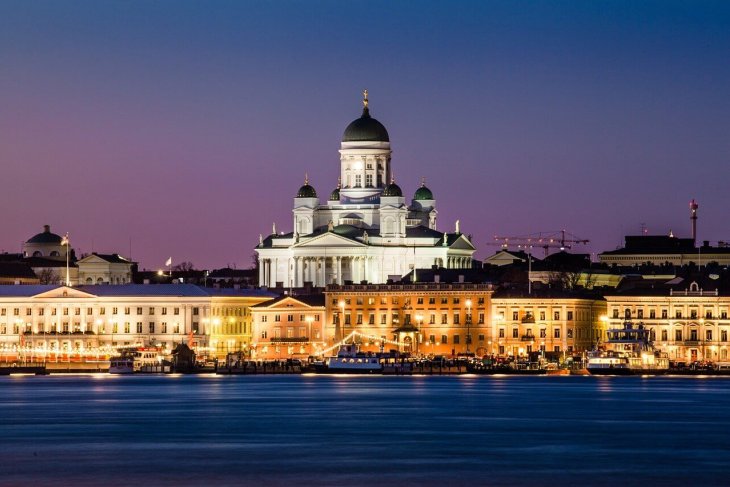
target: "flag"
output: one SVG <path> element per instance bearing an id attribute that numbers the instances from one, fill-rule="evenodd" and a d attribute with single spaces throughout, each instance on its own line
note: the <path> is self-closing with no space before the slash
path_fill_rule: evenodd
<path id="1" fill-rule="evenodd" d="M 69 245 L 69 237 L 67 232 L 62 239 L 61 244 L 62 246 L 67 245 L 65 246 Z"/>
<path id="2" fill-rule="evenodd" d="M 165 265 L 169 267 L 170 266 L 172 262 L 172 258 L 170 256 L 165 263 Z"/>

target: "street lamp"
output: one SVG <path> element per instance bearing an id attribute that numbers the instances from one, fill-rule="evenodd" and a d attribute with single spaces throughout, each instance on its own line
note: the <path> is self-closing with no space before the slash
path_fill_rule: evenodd
<path id="1" fill-rule="evenodd" d="M 345 329 L 345 321 L 344 314 L 345 304 L 346 304 L 344 300 L 339 300 L 338 305 L 340 309 L 340 317 L 338 321 L 338 323 L 340 326 L 340 331 L 342 336 L 340 336 L 340 340 L 344 339 Z"/>
<path id="2" fill-rule="evenodd" d="M 466 353 L 469 354 L 470 350 L 471 337 L 470 333 L 471 317 L 471 309 L 472 303 L 471 299 L 467 299 L 465 303 L 467 307 L 466 323 L 467 327 L 466 344 Z"/>
<path id="3" fill-rule="evenodd" d="M 423 319 L 423 315 L 419 313 L 415 316 L 417 323 L 418 327 L 418 331 L 416 333 L 416 347 L 418 347 L 418 344 L 420 340 L 421 332 L 421 324 Z"/>

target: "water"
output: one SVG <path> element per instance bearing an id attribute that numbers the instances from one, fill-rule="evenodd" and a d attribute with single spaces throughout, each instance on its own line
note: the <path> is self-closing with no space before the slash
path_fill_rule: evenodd
<path id="1" fill-rule="evenodd" d="M 730 485 L 730 378 L 464 377 L 244 376 L 96 376 L 2 377 L 0 383 L 0 485 L 299 485 L 306 486 L 511 485 Z"/>

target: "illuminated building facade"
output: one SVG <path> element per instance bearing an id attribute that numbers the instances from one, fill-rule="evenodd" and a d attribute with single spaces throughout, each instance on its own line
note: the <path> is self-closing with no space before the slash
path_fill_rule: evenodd
<path id="1" fill-rule="evenodd" d="M 414 268 L 429 268 L 434 265 L 452 269 L 471 268 L 475 249 L 468 237 L 460 232 L 458 220 L 452 233 L 439 231 L 436 226 L 437 214 L 435 197 L 423 180 L 408 204 L 401 188 L 396 183 L 391 164 L 391 147 L 388 132 L 380 122 L 370 116 L 367 94 L 365 94 L 363 114 L 345 128 L 340 147 L 340 182 L 325 202 L 321 202 L 316 191 L 307 178 L 295 196 L 293 208 L 293 232 L 277 233 L 275 226 L 269 236 L 262 236 L 255 250 L 259 260 L 259 285 L 270 287 L 303 287 L 307 282 L 318 288 L 329 284 L 362 283 L 384 283 L 393 277 L 400 278 Z"/>
<path id="2" fill-rule="evenodd" d="M 565 356 L 590 350 L 596 343 L 605 338 L 606 319 L 606 302 L 601 298 L 590 296 L 583 297 L 564 293 L 535 293 L 528 295 L 511 294 L 510 292 L 500 291 L 494 295 L 492 300 L 493 314 L 493 325 L 491 337 L 491 353 L 501 356 L 524 357 L 533 352 L 544 352 L 555 355 Z"/>
<path id="3" fill-rule="evenodd" d="M 250 356 L 253 330 L 253 316 L 251 310 L 253 306 L 273 299 L 278 295 L 258 290 L 241 290 L 225 289 L 206 289 L 207 293 L 211 294 L 210 316 L 203 319 L 209 332 L 211 354 L 220 359 L 225 358 L 228 353 L 243 352 L 244 356 Z"/>
<path id="4" fill-rule="evenodd" d="M 364 351 L 379 352 L 393 349 L 420 355 L 454 355 L 462 353 L 484 355 L 488 353 L 490 332 L 490 304 L 493 288 L 488 284 L 452 283 L 421 283 L 415 284 L 330 285 L 325 291 L 327 316 L 326 339 L 328 346 L 334 346 L 349 335 Z"/>
<path id="5" fill-rule="evenodd" d="M 188 284 L 159 284 L 155 285 L 98 285 L 74 287 L 47 285 L 0 286 L 0 356 L 9 359 L 21 358 L 44 360 L 80 360 L 109 357 L 119 347 L 146 346 L 157 346 L 169 352 L 179 343 L 189 344 L 200 356 L 209 355 L 210 345 L 215 344 L 214 351 L 220 351 L 220 345 L 243 349 L 250 340 L 250 317 L 247 310 L 251 304 L 274 298 L 271 294 L 255 290 L 212 290 Z"/>
<path id="6" fill-rule="evenodd" d="M 676 286 L 655 286 L 651 289 L 639 289 L 606 295 L 609 328 L 620 328 L 625 320 L 630 320 L 635 324 L 641 324 L 650 329 L 654 347 L 668 354 L 670 360 L 688 363 L 697 361 L 730 362 L 728 355 L 730 347 L 729 335 L 730 331 L 730 295 L 719 290 L 717 286 L 706 280 L 702 286 L 696 281 L 683 282 Z"/>
<path id="7" fill-rule="evenodd" d="M 258 359 L 277 359 L 297 357 L 305 358 L 311 355 L 321 355 L 326 345 L 324 338 L 325 332 L 325 314 L 324 297 L 321 293 L 316 295 L 285 296 L 256 305 L 252 309 L 254 329 L 251 357 Z"/>

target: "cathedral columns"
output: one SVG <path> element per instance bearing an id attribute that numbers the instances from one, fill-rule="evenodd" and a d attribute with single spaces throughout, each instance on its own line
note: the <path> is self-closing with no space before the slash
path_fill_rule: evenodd
<path id="1" fill-rule="evenodd" d="M 337 275 L 336 282 L 337 284 L 341 285 L 343 284 L 342 273 L 342 257 L 337 256 L 336 259 L 337 264 L 336 271 L 336 277 Z"/>

